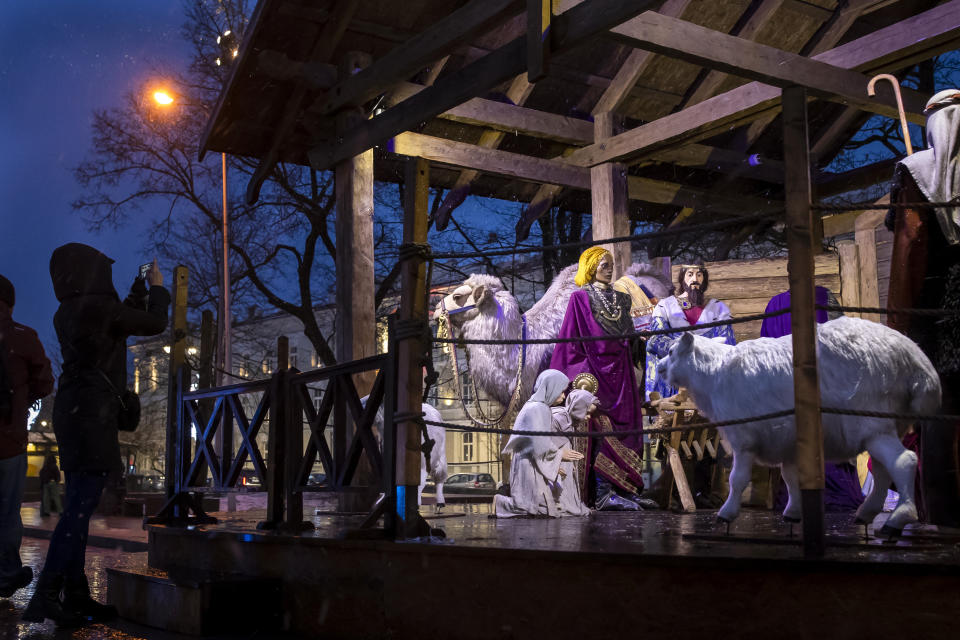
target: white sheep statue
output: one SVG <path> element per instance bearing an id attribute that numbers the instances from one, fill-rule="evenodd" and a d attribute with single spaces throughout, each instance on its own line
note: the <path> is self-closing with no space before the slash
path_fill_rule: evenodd
<path id="1" fill-rule="evenodd" d="M 448 469 L 445 444 L 446 428 L 428 424 L 426 427 L 429 438 L 434 441 L 428 465 L 423 455 L 420 456 L 420 482 L 418 488 L 418 506 L 422 501 L 422 493 L 428 478 L 434 482 L 436 489 L 436 512 L 440 512 L 445 505 L 443 485 L 448 476 Z M 382 437 L 384 418 L 382 406 L 377 413 L 373 426 L 378 444 L 382 452 Z M 437 409 L 429 404 L 423 402 L 422 407 L 425 421 L 442 422 L 442 417 Z M 364 396 L 360 401 L 365 407 L 369 396 Z"/>
<path id="2" fill-rule="evenodd" d="M 525 313 L 521 313 L 519 302 L 496 276 L 485 274 L 472 274 L 438 305 L 433 318 L 448 314 L 449 322 L 457 337 L 469 339 L 519 339 L 523 332 L 523 322 L 525 318 L 527 339 L 557 337 L 572 292 L 578 288 L 574 282 L 577 263 L 565 268 L 557 275 L 544 295 Z M 487 345 L 467 344 L 466 348 L 469 355 L 470 373 L 478 388 L 506 408 L 514 394 L 521 349 L 519 345 Z M 554 348 L 554 344 L 533 344 L 526 347 L 522 379 L 523 395 L 529 396 L 536 378 L 549 364 Z M 670 285 L 653 266 L 643 263 L 634 263 L 624 273 L 646 287 L 657 297 L 669 295 Z"/>
<path id="3" fill-rule="evenodd" d="M 937 414 L 942 394 L 939 379 L 931 362 L 915 343 L 900 333 L 881 324 L 843 316 L 818 326 L 818 361 L 822 406 L 883 412 Z M 733 347 L 685 332 L 657 368 L 671 386 L 685 387 L 703 415 L 713 422 L 777 412 L 794 407 L 792 337 L 750 339 Z M 869 524 L 881 510 L 892 478 L 901 499 L 883 528 L 886 533 L 897 532 L 918 519 L 913 490 L 918 456 L 901 445 L 896 420 L 823 413 L 824 457 L 829 461 L 847 460 L 865 450 L 873 457 L 874 488 L 857 512 L 857 521 Z M 798 521 L 801 515 L 799 481 L 795 457 L 796 431 L 793 416 L 721 428 L 734 451 L 729 496 L 718 513 L 718 519 L 731 523 L 739 514 L 742 494 L 750 480 L 753 462 L 780 468 L 790 496 L 782 517 L 789 521 Z"/>

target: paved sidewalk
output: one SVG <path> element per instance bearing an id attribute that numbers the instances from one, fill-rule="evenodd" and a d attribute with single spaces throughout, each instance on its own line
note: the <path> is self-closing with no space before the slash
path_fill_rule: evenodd
<path id="1" fill-rule="evenodd" d="M 133 552 L 147 551 L 147 534 L 142 525 L 142 518 L 130 517 L 93 515 L 91 519 L 87 544 L 91 546 Z M 23 503 L 21 511 L 24 527 L 24 536 L 49 540 L 58 521 L 58 515 L 40 517 L 39 502 Z"/>

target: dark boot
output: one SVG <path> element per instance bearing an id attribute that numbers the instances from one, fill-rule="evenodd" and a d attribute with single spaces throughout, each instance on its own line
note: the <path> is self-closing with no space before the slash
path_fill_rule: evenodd
<path id="1" fill-rule="evenodd" d="M 96 601 L 91 597 L 88 582 L 84 574 L 77 578 L 68 578 L 64 585 L 64 608 L 95 623 L 106 622 L 115 619 L 118 615 L 116 607 L 112 605 L 105 605 Z"/>
<path id="2" fill-rule="evenodd" d="M 58 627 L 76 627 L 85 625 L 87 620 L 64 608 L 61 602 L 60 595 L 64 580 L 62 575 L 45 573 L 41 572 L 34 594 L 22 616 L 23 620 L 29 622 L 42 622 L 46 619 L 52 619 Z"/>

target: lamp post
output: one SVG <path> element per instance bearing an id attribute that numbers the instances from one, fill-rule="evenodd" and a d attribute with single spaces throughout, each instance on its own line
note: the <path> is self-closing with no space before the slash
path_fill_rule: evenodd
<path id="1" fill-rule="evenodd" d="M 221 231 L 222 237 L 222 266 L 219 322 L 220 348 L 220 365 L 216 374 L 217 386 L 228 383 L 227 376 L 232 375 L 232 350 L 230 290 L 229 248 L 228 229 L 227 170 L 227 161 L 225 153 L 221 153 L 222 211 Z M 152 92 L 152 97 L 155 103 L 162 107 L 167 107 L 172 105 L 176 102 L 175 93 L 159 89 Z"/>

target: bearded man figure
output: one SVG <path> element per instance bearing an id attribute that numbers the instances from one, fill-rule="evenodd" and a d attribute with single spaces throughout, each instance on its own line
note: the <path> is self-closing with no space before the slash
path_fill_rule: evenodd
<path id="1" fill-rule="evenodd" d="M 890 274 L 888 308 L 924 308 L 960 311 L 960 206 L 925 207 L 928 202 L 957 202 L 960 195 L 960 90 L 948 89 L 935 94 L 927 103 L 925 110 L 927 117 L 926 136 L 928 147 L 897 162 L 891 187 L 891 207 L 885 222 L 894 235 Z M 919 444 L 922 505 L 929 523 L 960 528 L 960 425 L 942 422 L 926 422 L 919 425 Z M 943 413 L 950 414 L 960 413 L 960 317 L 954 315 L 941 318 L 890 313 L 886 322 L 916 342 L 932 361 L 941 380 Z"/>
<path id="2" fill-rule="evenodd" d="M 641 456 L 643 441 L 641 435 L 615 437 L 617 431 L 639 431 L 642 427 L 641 403 L 633 365 L 643 357 L 638 338 L 622 338 L 557 344 L 549 368 L 560 370 L 572 380 L 582 374 L 590 374 L 595 380 L 599 411 L 589 422 L 590 431 L 611 433 L 610 437 L 590 441 L 585 459 L 584 492 L 588 503 L 600 510 L 639 510 L 644 502 L 637 496 L 643 487 Z M 590 247 L 580 256 L 575 282 L 581 288 L 572 293 L 559 333 L 560 338 L 596 336 L 626 336 L 634 333 L 630 295 L 613 289 L 613 257 L 608 251 L 600 247 Z"/>
<path id="3" fill-rule="evenodd" d="M 709 280 L 708 270 L 701 264 L 682 265 L 678 280 L 678 293 L 660 300 L 654 308 L 651 330 L 674 329 L 712 323 L 731 319 L 731 312 L 725 304 L 715 299 L 704 300 Z M 655 390 L 663 398 L 675 395 L 678 391 L 657 376 L 657 365 L 660 359 L 667 356 L 671 347 L 682 336 L 682 333 L 654 335 L 648 338 L 646 345 L 647 356 L 646 363 L 645 388 L 647 400 Z M 731 324 L 693 330 L 696 334 L 731 345 L 737 344 Z"/>

